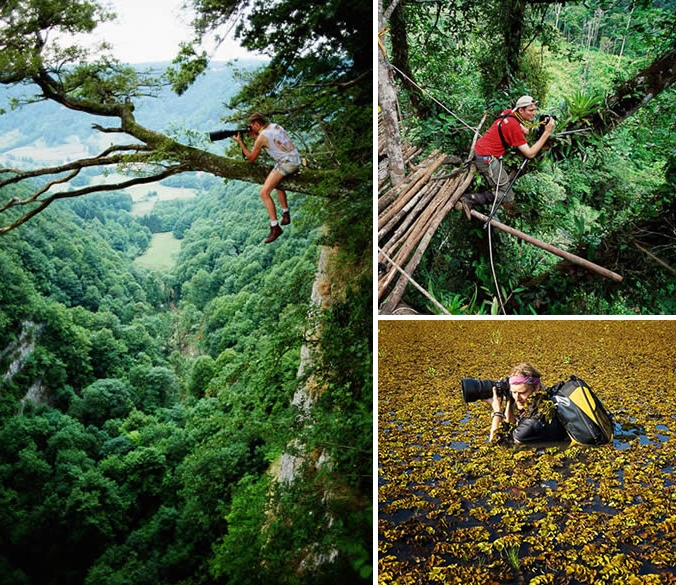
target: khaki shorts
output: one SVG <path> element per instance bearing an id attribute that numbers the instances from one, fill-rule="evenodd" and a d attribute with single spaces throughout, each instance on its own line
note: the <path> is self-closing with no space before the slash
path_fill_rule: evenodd
<path id="1" fill-rule="evenodd" d="M 510 182 L 510 175 L 504 168 L 500 159 L 494 157 L 488 162 L 483 161 L 487 157 L 481 157 L 475 153 L 475 164 L 480 174 L 485 177 L 494 195 L 498 185 L 498 191 L 497 195 L 498 199 L 502 197 Z M 510 202 L 514 201 L 514 192 L 510 189 L 503 201 Z"/>
<path id="2" fill-rule="evenodd" d="M 285 176 L 292 174 L 298 170 L 300 165 L 287 161 L 279 161 L 274 165 L 273 171 L 276 171 Z"/>

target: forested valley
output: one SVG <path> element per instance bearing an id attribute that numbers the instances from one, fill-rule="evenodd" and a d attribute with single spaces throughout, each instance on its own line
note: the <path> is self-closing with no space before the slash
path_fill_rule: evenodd
<path id="1" fill-rule="evenodd" d="M 422 152 L 404 171 L 408 176 L 435 149 L 452 157 L 437 172 L 443 176 L 459 168 L 459 161 L 468 161 L 474 139 L 523 94 L 539 99 L 538 114 L 556 115 L 557 124 L 544 150 L 527 164 L 514 184 L 515 206 L 511 211 L 498 210 L 497 219 L 517 230 L 618 274 L 622 281 L 608 279 L 494 228 L 486 229 L 475 217 L 469 222 L 461 211 L 451 210 L 439 225 L 411 276 L 420 287 L 407 286 L 402 303 L 420 313 L 441 313 L 433 298 L 450 314 L 675 314 L 676 282 L 676 129 L 674 80 L 676 45 L 676 4 L 669 0 L 642 1 L 624 0 L 561 3 L 520 0 L 497 0 L 489 3 L 380 1 L 379 5 L 381 40 L 379 90 L 382 127 L 392 120 L 380 143 L 383 186 L 402 179 L 399 153 L 411 144 Z M 385 271 L 379 291 L 380 308 L 388 306 L 392 267 L 381 252 L 378 259 Z M 408 218 L 380 230 L 379 247 L 393 240 Z M 502 162 L 513 173 L 521 166 L 523 159 L 512 151 Z M 487 190 L 478 173 L 466 193 Z M 409 262 L 402 251 L 401 269 Z M 488 216 L 490 206 L 478 209 Z"/>
<path id="2" fill-rule="evenodd" d="M 48 32 L 64 27 L 87 29 L 90 3 L 69 0 L 58 15 L 41 2 L 10 3 L 0 7 L 1 82 L 0 119 L 0 368 L 0 583 L 10 585 L 162 585 L 371 582 L 372 570 L 372 439 L 371 102 L 370 78 L 351 57 L 353 33 L 329 54 L 319 50 L 337 37 L 332 29 L 314 44 L 317 52 L 306 59 L 291 45 L 304 43 L 313 30 L 294 35 L 280 66 L 272 49 L 269 60 L 238 65 L 210 64 L 188 49 L 169 74 L 165 64 L 152 66 L 152 75 L 165 80 L 149 90 L 140 71 L 104 60 L 76 67 L 77 51 L 66 49 L 70 65 L 62 68 L 62 54 L 43 52 Z M 254 109 L 275 114 L 300 142 L 308 167 L 289 190 L 293 221 L 272 245 L 262 244 L 268 228 L 258 191 L 266 172 L 243 161 L 232 140 L 210 144 L 206 133 L 241 121 Z M 201 14 L 222 25 L 230 16 L 226 6 L 209 5 Z M 33 48 L 16 50 L 18 24 L 37 29 L 23 40 Z M 329 17 L 346 34 L 343 3 L 336 2 Z M 319 24 L 328 4 L 303 4 Z M 137 138 L 130 146 L 108 146 L 122 131 Z M 114 109 L 126 128 L 112 128 L 109 115 Z M 35 84 L 46 76 L 60 79 L 61 84 Z M 252 6 L 252 19 L 266 3 Z M 269 41 L 258 29 L 256 43 Z M 294 1 L 277 6 L 292 11 Z"/>

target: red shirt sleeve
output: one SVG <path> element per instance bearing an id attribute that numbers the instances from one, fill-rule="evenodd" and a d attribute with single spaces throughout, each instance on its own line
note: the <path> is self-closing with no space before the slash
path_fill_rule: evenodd
<path id="1" fill-rule="evenodd" d="M 502 156 L 505 152 L 498 130 L 498 124 L 501 123 L 502 133 L 507 144 L 513 147 L 517 147 L 527 143 L 524 132 L 519 121 L 515 118 L 510 116 L 504 118 L 500 117 L 493 123 L 489 129 L 477 142 L 475 146 L 475 152 L 481 156 Z M 507 110 L 501 114 L 502 117 L 512 112 Z"/>

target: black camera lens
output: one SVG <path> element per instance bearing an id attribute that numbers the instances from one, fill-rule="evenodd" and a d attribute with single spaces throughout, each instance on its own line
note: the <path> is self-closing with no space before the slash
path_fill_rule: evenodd
<path id="1" fill-rule="evenodd" d="M 211 142 L 219 141 L 224 139 L 230 137 L 229 132 L 230 131 L 224 130 L 220 130 L 218 131 L 211 132 L 210 131 L 209 136 Z"/>
<path id="2" fill-rule="evenodd" d="M 462 378 L 461 382 L 463 398 L 466 403 L 473 402 L 478 400 L 489 399 L 493 398 L 493 393 L 492 388 L 495 387 L 497 391 L 497 395 L 502 398 L 510 398 L 510 388 L 509 379 L 505 378 L 498 380 L 482 380 L 470 378 Z"/>
<path id="3" fill-rule="evenodd" d="M 482 380 L 470 378 L 463 378 L 461 381 L 462 392 L 464 401 L 468 403 L 480 400 L 492 398 L 493 394 L 492 389 L 495 384 L 495 382 L 491 380 Z"/>

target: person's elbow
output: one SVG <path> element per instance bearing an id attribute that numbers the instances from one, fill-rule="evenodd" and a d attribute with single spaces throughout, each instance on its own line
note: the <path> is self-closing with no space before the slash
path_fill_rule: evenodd
<path id="1" fill-rule="evenodd" d="M 519 152 L 526 158 L 531 159 L 535 157 L 538 151 L 538 150 L 526 144 L 519 147 L 518 148 Z"/>

